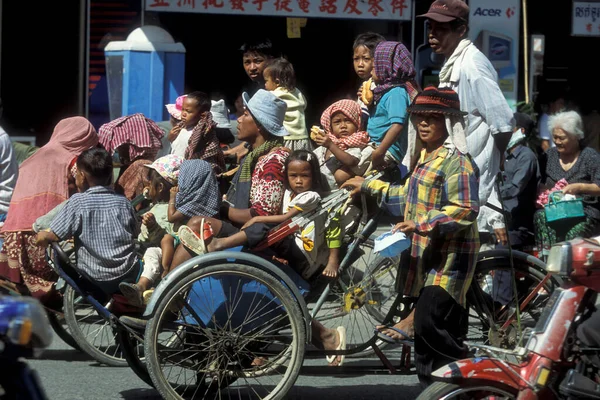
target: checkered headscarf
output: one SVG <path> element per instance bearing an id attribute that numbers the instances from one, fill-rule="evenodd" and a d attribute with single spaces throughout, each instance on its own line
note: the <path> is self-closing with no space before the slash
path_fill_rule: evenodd
<path id="1" fill-rule="evenodd" d="M 419 91 L 419 87 L 415 79 L 416 74 L 411 55 L 408 49 L 400 42 L 385 41 L 378 44 L 375 51 L 374 58 L 374 68 L 377 79 L 376 86 L 373 91 L 374 97 L 374 102 L 377 103 L 385 93 L 394 87 L 400 86 L 406 88 L 411 103 Z"/>
<path id="2" fill-rule="evenodd" d="M 99 141 L 110 154 L 111 154 L 119 147 L 125 144 L 129 144 L 129 156 L 131 162 L 141 158 L 153 160 L 158 152 L 162 147 L 161 140 L 164 134 L 163 130 L 153 121 L 147 118 L 141 113 L 137 113 L 132 115 L 118 118 L 101 126 L 98 133 L 99 137 Z"/>
<path id="3" fill-rule="evenodd" d="M 340 100 L 327 108 L 323 113 L 321 117 L 321 125 L 333 143 L 335 143 L 341 150 L 345 150 L 349 148 L 358 148 L 363 149 L 369 144 L 369 137 L 366 131 L 358 131 L 348 137 L 338 138 L 332 134 L 331 123 L 332 116 L 338 112 L 342 113 L 353 122 L 357 129 L 361 127 L 361 110 L 360 106 L 356 101 L 350 100 Z"/>

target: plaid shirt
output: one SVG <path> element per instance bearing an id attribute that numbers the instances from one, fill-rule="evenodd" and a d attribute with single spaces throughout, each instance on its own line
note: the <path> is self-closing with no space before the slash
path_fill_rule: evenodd
<path id="1" fill-rule="evenodd" d="M 100 281 L 107 281 L 116 279 L 126 274 L 138 261 L 135 251 L 134 240 L 139 234 L 139 230 L 134 210 L 129 201 L 123 196 L 118 195 L 110 188 L 99 186 L 88 189 L 83 193 L 74 194 L 52 222 L 50 228 L 62 241 L 74 236 L 77 253 L 77 267 L 89 275 L 92 279 Z"/>
<path id="2" fill-rule="evenodd" d="M 479 209 L 478 188 L 478 175 L 469 157 L 456 151 L 441 147 L 426 158 L 423 149 L 419 162 L 405 185 L 401 186 L 394 186 L 382 181 L 366 181 L 363 190 L 377 197 L 382 208 L 394 215 L 403 216 L 406 221 L 413 220 L 416 224 L 416 230 L 412 237 L 410 257 L 402 257 L 399 273 L 399 287 L 404 289 L 404 294 L 416 297 L 423 286 L 436 285 L 443 287 L 459 304 L 465 306 L 466 293 L 473 277 L 479 246 L 479 239 L 476 220 Z"/>

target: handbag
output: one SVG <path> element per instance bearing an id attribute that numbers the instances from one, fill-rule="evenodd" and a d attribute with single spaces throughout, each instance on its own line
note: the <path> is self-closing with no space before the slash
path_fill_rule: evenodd
<path id="1" fill-rule="evenodd" d="M 558 191 L 554 191 L 549 194 L 548 202 L 544 207 L 546 222 L 548 223 L 572 219 L 585 217 L 583 202 L 583 198 L 577 198 L 568 200 L 564 200 L 563 197 L 562 192 Z"/>

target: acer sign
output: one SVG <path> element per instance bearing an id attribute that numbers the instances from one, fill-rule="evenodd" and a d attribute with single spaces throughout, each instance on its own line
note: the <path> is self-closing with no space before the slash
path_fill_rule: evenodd
<path id="1" fill-rule="evenodd" d="M 488 58 L 496 70 L 498 77 L 498 83 L 507 100 L 510 107 L 515 111 L 517 102 L 519 67 L 519 48 L 520 0 L 506 0 L 502 2 L 502 6 L 498 6 L 498 0 L 471 0 L 469 4 L 470 8 L 470 30 L 469 37 L 475 44 Z"/>

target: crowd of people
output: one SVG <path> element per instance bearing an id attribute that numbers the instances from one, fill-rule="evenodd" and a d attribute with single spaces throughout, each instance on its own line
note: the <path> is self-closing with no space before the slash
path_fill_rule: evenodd
<path id="1" fill-rule="evenodd" d="M 170 122 L 152 121 L 138 113 L 103 124 L 98 131 L 82 116 L 59 121 L 49 142 L 27 158 L 18 168 L 8 136 L 0 130 L 1 179 L 0 184 L 0 215 L 4 242 L 0 256 L 0 275 L 50 308 L 60 310 L 61 300 L 53 285 L 57 278 L 46 262 L 45 245 L 74 239 L 78 269 L 107 293 L 121 292 L 133 306 L 144 307 L 157 283 L 180 264 L 196 255 L 245 245 L 250 251 L 261 243 L 273 227 L 301 213 L 314 209 L 325 195 L 344 188 L 353 196 L 363 193 L 400 221 L 392 230 L 409 234 L 411 245 L 398 266 L 398 294 L 420 298 L 410 315 L 395 325 L 377 327 L 380 339 L 393 343 L 413 340 L 418 377 L 427 384 L 432 371 L 467 352 L 463 340 L 467 327 L 466 296 L 480 249 L 485 245 L 525 248 L 536 246 L 542 257 L 556 241 L 580 237 L 591 237 L 600 233 L 600 154 L 586 144 L 582 116 L 557 104 L 537 124 L 541 139 L 541 150 L 528 146 L 537 123 L 528 115 L 511 111 L 500 89 L 492 63 L 467 39 L 469 7 L 461 0 L 435 0 L 426 14 L 431 49 L 445 58 L 438 87 L 419 88 L 412 58 L 405 45 L 368 31 L 355 39 L 352 63 L 362 82 L 354 99 L 339 99 L 324 110 L 319 122 L 309 128 L 304 113 L 307 101 L 297 86 L 291 62 L 275 54 L 269 40 L 242 45 L 242 64 L 251 82 L 236 102 L 236 115 L 232 119 L 223 99 L 214 99 L 199 90 L 184 94 L 167 106 Z M 337 277 L 345 223 L 339 214 L 326 226 L 325 243 L 315 243 L 328 251 L 321 273 L 326 278 Z M 555 192 L 583 199 L 584 215 L 558 224 L 547 223 L 543 209 Z M 272 249 L 300 274 L 312 250 L 299 235 L 290 235 Z M 343 327 L 330 329 L 313 320 L 313 338 L 326 349 L 340 349 L 345 341 Z M 371 171 L 386 171 L 381 179 L 365 179 Z M 342 355 L 329 359 L 332 366 L 343 363 Z M 144 255 L 136 254 L 136 242 L 143 244 Z M 144 195 L 145 202 L 133 202 Z"/>

